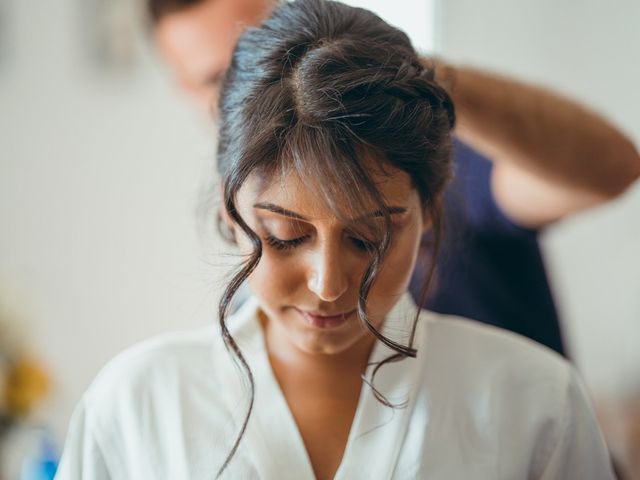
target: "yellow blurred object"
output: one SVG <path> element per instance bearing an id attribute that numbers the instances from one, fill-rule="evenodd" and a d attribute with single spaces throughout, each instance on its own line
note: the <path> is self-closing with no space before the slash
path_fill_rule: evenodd
<path id="1" fill-rule="evenodd" d="M 47 392 L 49 388 L 49 381 L 47 373 L 44 370 L 36 361 L 28 358 L 20 358 L 15 363 L 8 365 L 5 379 L 4 406 L 9 417 L 16 419 L 27 416 L 31 411 L 35 405 Z"/>

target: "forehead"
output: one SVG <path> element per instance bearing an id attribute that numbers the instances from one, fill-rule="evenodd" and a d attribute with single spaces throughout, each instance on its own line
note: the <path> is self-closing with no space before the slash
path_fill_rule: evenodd
<path id="1" fill-rule="evenodd" d="M 293 211 L 312 220 L 327 220 L 335 218 L 335 213 L 318 187 L 320 181 L 316 179 L 303 179 L 296 171 L 288 171 L 265 178 L 256 173 L 249 177 L 238 193 L 238 204 L 242 209 L 250 208 L 257 203 L 268 202 Z M 401 207 L 410 210 L 418 209 L 420 205 L 418 193 L 413 187 L 409 175 L 396 167 L 387 166 L 384 172 L 377 169 L 370 173 L 375 186 L 382 196 L 386 206 Z M 354 205 L 353 201 L 354 197 L 364 199 L 366 194 L 358 195 L 358 192 L 351 192 L 340 198 L 333 198 L 333 204 L 339 206 L 349 218 L 354 218 L 363 213 L 375 211 L 378 206 L 364 201 Z M 333 191 L 340 195 L 341 186 L 339 184 Z"/>
<path id="2" fill-rule="evenodd" d="M 234 0 L 206 0 L 190 7 L 167 14 L 157 24 L 155 30 L 155 38 L 160 49 L 170 63 L 184 75 L 193 76 L 203 76 L 227 69 L 237 39 L 246 26 L 256 24 L 266 12 L 266 1 Z"/>

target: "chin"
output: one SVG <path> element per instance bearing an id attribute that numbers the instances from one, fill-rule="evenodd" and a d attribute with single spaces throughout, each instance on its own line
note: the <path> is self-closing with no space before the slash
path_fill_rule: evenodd
<path id="1" fill-rule="evenodd" d="M 360 331 L 358 332 L 350 332 L 352 335 L 343 335 L 347 332 L 341 332 L 342 335 L 337 334 L 338 332 L 333 333 L 317 334 L 301 333 L 297 338 L 291 339 L 300 350 L 308 354 L 317 355 L 324 355 L 328 356 L 341 354 L 349 350 L 362 339 L 366 332 Z"/>
<path id="2" fill-rule="evenodd" d="M 328 343 L 317 342 L 310 344 L 305 343 L 298 346 L 301 350 L 308 354 L 317 355 L 328 355 L 326 356 L 337 355 L 349 349 L 349 345 L 339 345 Z"/>

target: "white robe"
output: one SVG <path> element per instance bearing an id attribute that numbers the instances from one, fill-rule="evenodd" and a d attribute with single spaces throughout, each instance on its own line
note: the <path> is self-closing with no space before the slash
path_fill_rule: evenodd
<path id="1" fill-rule="evenodd" d="M 344 454 L 335 479 L 472 479 L 481 480 L 519 479 L 612 480 L 609 457 L 582 384 L 570 364 L 551 351 L 517 335 L 464 319 L 422 312 L 416 334 L 417 358 L 385 365 L 379 371 L 374 384 L 392 402 L 407 402 L 406 408 L 392 409 L 378 402 L 364 383 Z M 212 479 L 226 457 L 246 412 L 248 392 L 215 327 L 166 335 L 136 345 L 109 362 L 86 393 L 73 414 L 57 480 L 78 479 Z M 313 471 L 300 434 L 270 366 L 257 314 L 258 304 L 253 297 L 227 322 L 254 373 L 256 388 L 255 407 L 241 445 L 222 478 L 295 480 L 314 479 Z M 396 305 L 385 323 L 385 333 L 403 331 L 415 312 L 415 305 L 407 294 Z M 371 360 L 384 358 L 391 351 L 377 342 Z"/>

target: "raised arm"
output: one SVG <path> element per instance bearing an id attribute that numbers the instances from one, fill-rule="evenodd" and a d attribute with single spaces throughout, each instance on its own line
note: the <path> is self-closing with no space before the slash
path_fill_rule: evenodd
<path id="1" fill-rule="evenodd" d="M 631 141 L 605 119 L 581 105 L 542 88 L 522 83 L 512 79 L 466 67 L 453 67 L 437 61 L 436 66 L 437 76 L 448 89 L 454 100 L 458 117 L 457 135 L 462 140 L 494 161 L 492 188 L 496 201 L 505 214 L 517 223 L 527 227 L 538 228 L 569 215 L 612 198 L 624 191 L 640 174 L 640 156 Z"/>

